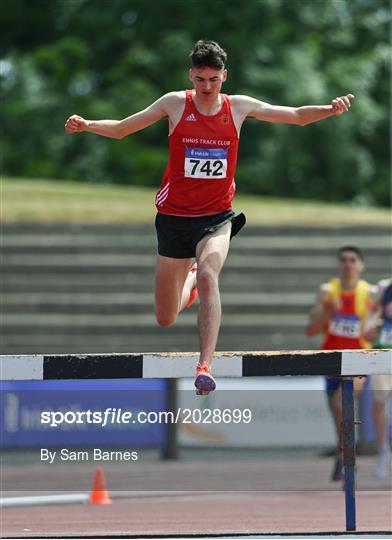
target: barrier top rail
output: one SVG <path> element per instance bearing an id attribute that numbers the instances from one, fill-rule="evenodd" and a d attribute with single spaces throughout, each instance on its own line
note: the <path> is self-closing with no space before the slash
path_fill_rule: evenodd
<path id="1" fill-rule="evenodd" d="M 195 365 L 199 357 L 196 352 L 154 353 L 128 353 L 32 355 L 0 355 L 0 380 L 56 380 L 79 379 L 147 378 L 182 378 L 193 377 Z M 368 349 L 370 350 L 300 351 L 262 351 L 240 352 L 218 352 L 214 354 L 213 371 L 215 376 L 228 378 L 274 376 L 298 376 L 303 375 L 322 376 L 326 375 L 347 377 L 380 374 L 392 374 L 392 350 Z"/>

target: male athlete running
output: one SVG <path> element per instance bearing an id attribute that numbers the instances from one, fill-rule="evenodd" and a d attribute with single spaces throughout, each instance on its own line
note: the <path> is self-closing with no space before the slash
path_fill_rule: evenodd
<path id="1" fill-rule="evenodd" d="M 302 126 L 349 111 L 352 94 L 335 98 L 330 105 L 295 107 L 275 106 L 244 95 L 227 96 L 221 93 L 221 88 L 227 77 L 225 66 L 227 53 L 214 41 L 199 40 L 191 51 L 191 66 L 189 74 L 194 89 L 171 92 L 162 96 L 147 108 L 122 120 L 87 120 L 77 115 L 70 116 L 65 125 L 66 133 L 87 132 L 119 139 L 143 129 L 166 117 L 169 125 L 169 161 L 156 197 L 158 250 L 155 296 L 155 308 L 157 321 L 160 326 L 171 326 L 182 309 L 191 306 L 198 294 L 200 303 L 198 322 L 200 341 L 200 357 L 196 370 L 195 386 L 197 394 L 206 394 L 215 389 L 215 381 L 210 372 L 211 365 L 221 323 L 221 308 L 218 279 L 228 253 L 230 240 L 245 224 L 244 214 L 236 215 L 232 210 L 232 200 L 235 194 L 235 172 L 240 129 L 247 117 L 270 122 L 294 124 Z"/>
<path id="2" fill-rule="evenodd" d="M 389 441 L 389 425 L 388 402 L 392 392 L 392 375 L 372 375 L 371 380 L 373 399 L 373 418 L 375 430 L 377 449 L 377 461 L 374 466 L 372 471 L 374 476 L 379 479 L 386 478 L 391 474 L 391 470 L 392 456 Z M 368 320 L 365 326 L 365 338 L 374 343 L 375 348 L 388 349 L 392 349 L 392 278 L 381 280 L 378 284 L 378 294 L 370 312 Z"/>
<path id="3" fill-rule="evenodd" d="M 324 332 L 324 341 L 321 348 L 325 350 L 344 349 L 361 349 L 371 347 L 364 339 L 364 330 L 365 322 L 372 304 L 372 298 L 375 294 L 377 289 L 366 281 L 360 279 L 360 275 L 364 268 L 363 257 L 361 250 L 354 246 L 344 246 L 337 251 L 339 277 L 321 285 L 315 304 L 310 314 L 310 320 L 306 330 L 310 337 L 320 332 Z M 328 404 L 334 420 L 337 436 L 336 458 L 331 478 L 334 482 L 343 479 L 343 462 L 341 454 L 341 436 L 342 410 L 340 380 L 336 378 L 326 377 L 326 390 L 328 398 Z M 357 377 L 354 381 L 356 392 L 360 390 L 366 379 Z"/>

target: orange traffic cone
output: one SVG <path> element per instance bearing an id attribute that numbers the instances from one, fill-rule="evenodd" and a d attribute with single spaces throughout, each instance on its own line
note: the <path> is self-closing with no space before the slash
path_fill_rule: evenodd
<path id="1" fill-rule="evenodd" d="M 90 494 L 89 501 L 91 504 L 102 505 L 112 504 L 112 500 L 110 498 L 106 488 L 106 484 L 104 470 L 102 467 L 98 467 L 95 472 L 94 476 L 92 489 Z"/>

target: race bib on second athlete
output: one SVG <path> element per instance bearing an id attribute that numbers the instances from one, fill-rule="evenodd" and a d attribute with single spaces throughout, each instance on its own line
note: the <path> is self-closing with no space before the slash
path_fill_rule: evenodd
<path id="1" fill-rule="evenodd" d="M 334 315 L 330 323 L 329 333 L 335 336 L 353 338 L 359 338 L 361 333 L 361 326 L 359 317 L 355 316 L 345 315 Z"/>
<path id="2" fill-rule="evenodd" d="M 385 322 L 381 328 L 379 340 L 378 340 L 381 347 L 383 347 L 392 348 L 392 323 L 390 322 Z"/>
<path id="3" fill-rule="evenodd" d="M 184 176 L 188 178 L 199 179 L 222 179 L 226 178 L 227 172 L 227 149 L 221 148 L 202 148 L 186 147 L 185 153 Z"/>

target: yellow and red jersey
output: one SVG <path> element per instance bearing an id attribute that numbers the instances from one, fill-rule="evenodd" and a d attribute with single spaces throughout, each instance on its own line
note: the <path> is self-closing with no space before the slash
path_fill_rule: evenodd
<path id="1" fill-rule="evenodd" d="M 369 348 L 371 345 L 363 339 L 363 327 L 372 301 L 371 299 L 369 283 L 363 280 L 359 280 L 355 289 L 351 291 L 346 291 L 342 289 L 340 278 L 334 278 L 329 281 L 330 286 L 330 290 L 329 294 L 340 303 L 340 308 L 331 317 L 325 330 L 325 338 L 321 349 L 360 349 Z"/>

